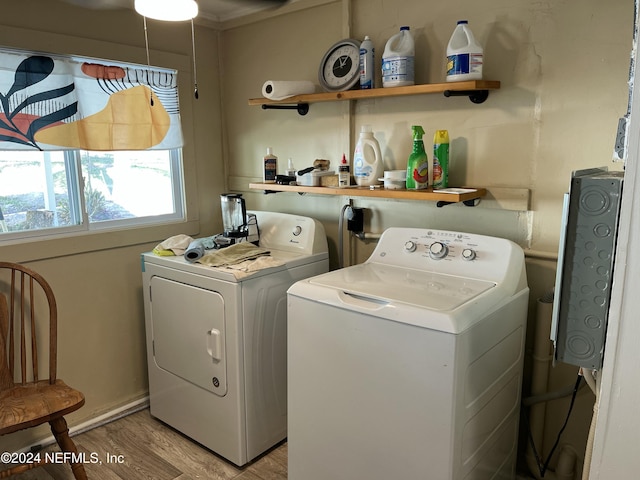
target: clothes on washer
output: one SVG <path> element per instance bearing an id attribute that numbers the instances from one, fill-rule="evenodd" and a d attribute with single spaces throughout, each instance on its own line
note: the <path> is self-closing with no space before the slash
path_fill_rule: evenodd
<path id="1" fill-rule="evenodd" d="M 264 256 L 251 260 L 247 260 L 240 263 L 223 267 L 230 270 L 238 280 L 251 275 L 256 272 L 265 269 L 280 266 L 284 264 L 284 262 L 276 259 L 271 256 Z"/>
<path id="2" fill-rule="evenodd" d="M 223 267 L 237 264 L 260 257 L 270 255 L 270 250 L 256 246 L 248 242 L 244 242 L 235 244 L 223 249 L 217 250 L 207 253 L 197 260 L 200 263 L 214 267 Z"/>
<path id="3" fill-rule="evenodd" d="M 185 251 L 194 239 L 188 235 L 182 234 L 178 234 L 167 239 L 159 244 L 153 249 L 153 253 L 160 256 L 164 256 L 183 255 Z"/>

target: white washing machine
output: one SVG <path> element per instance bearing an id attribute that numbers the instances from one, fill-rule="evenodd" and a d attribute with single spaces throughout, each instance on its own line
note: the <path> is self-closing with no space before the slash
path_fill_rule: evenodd
<path id="1" fill-rule="evenodd" d="M 228 270 L 185 261 L 184 256 L 162 257 L 149 252 L 142 255 L 143 286 L 151 414 L 237 465 L 242 466 L 287 436 L 286 321 L 286 291 L 295 281 L 328 271 L 328 251 L 324 227 L 314 219 L 295 215 L 255 211 L 260 231 L 260 246 L 268 248 L 274 261 L 281 261 L 282 265 L 261 270 L 239 280 Z"/>
<path id="2" fill-rule="evenodd" d="M 386 480 L 393 478 L 408 480 L 515 479 L 521 380 L 529 289 L 526 281 L 523 249 L 508 240 L 465 233 L 395 227 L 384 232 L 370 258 L 364 263 L 297 282 L 288 291 L 288 432 L 289 480 Z"/>

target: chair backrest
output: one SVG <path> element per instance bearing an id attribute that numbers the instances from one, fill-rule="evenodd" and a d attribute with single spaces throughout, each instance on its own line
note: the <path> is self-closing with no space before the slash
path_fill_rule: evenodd
<path id="1" fill-rule="evenodd" d="M 57 362 L 57 307 L 55 297 L 49 284 L 40 274 L 23 265 L 7 262 L 0 262 L 0 306 L 0 353 L 6 360 L 6 364 L 0 360 L 0 390 L 11 386 L 11 381 L 25 383 L 47 379 L 40 377 L 38 357 L 39 353 L 48 351 L 49 383 L 55 383 Z"/>

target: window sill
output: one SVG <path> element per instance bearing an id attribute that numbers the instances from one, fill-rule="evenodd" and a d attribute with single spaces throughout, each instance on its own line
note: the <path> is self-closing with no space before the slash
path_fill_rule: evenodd
<path id="1" fill-rule="evenodd" d="M 0 241 L 0 257 L 14 262 L 21 263 L 68 256 L 98 251 L 160 242 L 174 235 L 183 234 L 195 236 L 199 233 L 200 225 L 198 219 L 190 221 L 149 226 L 124 228 L 119 230 L 82 232 L 78 232 L 56 236 L 46 236 L 35 238 Z M 146 249 L 141 248 L 141 253 Z"/>

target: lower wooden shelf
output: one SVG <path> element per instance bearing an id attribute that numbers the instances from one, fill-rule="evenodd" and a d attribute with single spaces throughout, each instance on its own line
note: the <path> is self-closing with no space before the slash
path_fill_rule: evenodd
<path id="1" fill-rule="evenodd" d="M 476 200 L 486 195 L 486 189 L 473 187 L 453 188 L 435 191 L 431 188 L 420 190 L 393 189 L 375 188 L 355 186 L 339 188 L 333 187 L 323 187 L 292 185 L 283 185 L 268 183 L 250 183 L 249 188 L 256 190 L 261 190 L 266 193 L 285 192 L 292 192 L 325 195 L 335 195 L 359 197 L 384 198 L 406 200 L 416 200 L 437 202 L 438 207 L 453 203 L 458 203 L 462 202 L 466 205 L 473 206 Z"/>

